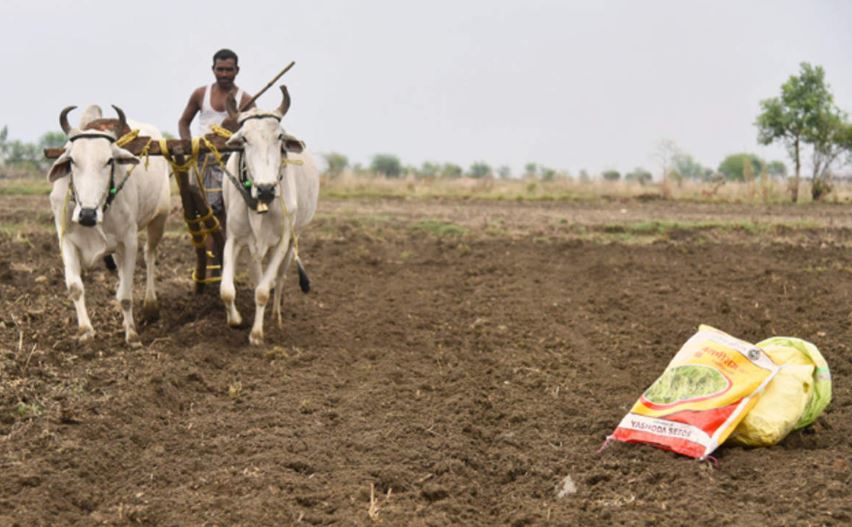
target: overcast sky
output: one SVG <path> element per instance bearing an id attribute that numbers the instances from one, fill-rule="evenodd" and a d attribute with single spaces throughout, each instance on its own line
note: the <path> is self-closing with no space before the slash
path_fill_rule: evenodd
<path id="1" fill-rule="evenodd" d="M 375 153 L 392 153 L 413 166 L 428 160 L 468 165 L 481 159 L 495 167 L 508 164 L 518 173 L 528 161 L 570 171 L 629 170 L 639 165 L 658 171 L 653 155 L 660 140 L 670 139 L 705 166 L 716 167 L 726 154 L 745 151 L 788 162 L 783 149 L 758 146 L 753 124 L 761 99 L 778 95 L 782 83 L 805 61 L 824 66 L 837 105 L 852 113 L 852 2 L 841 0 L 692 1 L 688 0 L 431 0 L 425 1 L 383 0 L 237 0 L 109 2 L 104 0 L 1 0 L 0 13 L 3 77 L 0 83 L 0 126 L 8 125 L 10 137 L 32 141 L 46 131 L 58 129 L 58 114 L 65 105 L 118 104 L 133 119 L 149 122 L 173 134 L 192 88 L 212 82 L 211 56 L 219 47 L 230 47 L 239 54 L 241 70 L 236 83 L 252 93 L 293 59 L 298 64 L 284 77 L 294 101 L 284 125 L 319 152 L 338 151 L 365 165 Z M 276 107 L 281 95 L 275 88 L 259 99 L 259 107 Z"/>

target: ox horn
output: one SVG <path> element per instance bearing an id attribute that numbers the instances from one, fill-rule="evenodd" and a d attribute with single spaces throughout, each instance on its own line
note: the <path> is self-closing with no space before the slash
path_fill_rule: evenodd
<path id="1" fill-rule="evenodd" d="M 61 127 L 63 131 L 66 135 L 70 135 L 71 129 L 72 129 L 68 121 L 68 114 L 77 107 L 75 106 L 68 106 L 61 111 L 59 119 Z"/>
<path id="2" fill-rule="evenodd" d="M 282 117 L 287 113 L 291 104 L 291 99 L 286 85 L 281 84 L 280 87 L 282 94 L 282 101 L 280 105 L 277 109 L 278 113 L 280 113 Z"/>
<path id="3" fill-rule="evenodd" d="M 121 108 L 115 105 L 112 105 L 119 118 L 119 124 L 115 132 L 117 138 L 124 133 L 124 131 L 129 129 L 126 118 L 125 114 Z"/>

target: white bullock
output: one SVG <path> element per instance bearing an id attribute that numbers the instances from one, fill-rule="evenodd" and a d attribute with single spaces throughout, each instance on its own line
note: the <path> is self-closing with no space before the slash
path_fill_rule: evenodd
<path id="1" fill-rule="evenodd" d="M 276 110 L 269 112 L 253 109 L 240 113 L 233 98 L 228 101 L 228 113 L 239 123 L 239 130 L 229 139 L 228 144 L 241 144 L 244 152 L 231 155 L 227 165 L 229 182 L 223 182 L 223 200 L 227 215 L 226 234 L 220 295 L 226 307 L 228 324 L 233 328 L 241 325 L 242 319 L 235 305 L 234 274 L 239 254 L 243 248 L 248 247 L 252 260 L 249 272 L 255 283 L 255 317 L 249 340 L 252 345 L 263 344 L 263 319 L 271 288 L 275 288 L 273 311 L 280 325 L 281 317 L 280 304 L 284 278 L 294 254 L 294 242 L 304 227 L 312 218 L 316 210 L 319 190 L 319 173 L 311 156 L 307 151 L 288 154 L 285 149 L 285 136 L 279 123 L 290 107 L 290 98 L 285 86 L 281 86 L 283 101 Z M 308 291 L 307 277 L 296 255 L 302 289 Z"/>
<path id="2" fill-rule="evenodd" d="M 140 130 L 140 135 L 158 138 L 162 136 L 155 127 L 127 121 L 122 110 L 114 106 L 119 119 L 102 119 L 100 109 L 91 105 L 85 112 L 79 128 L 69 126 L 67 116 L 74 106 L 64 109 L 60 115 L 60 124 L 69 138 L 63 153 L 51 167 L 48 177 L 53 184 L 50 196 L 65 272 L 66 284 L 77 313 L 80 340 L 90 340 L 95 334 L 85 304 L 85 295 L 81 272 L 106 255 L 115 253 L 119 280 L 116 296 L 122 311 L 126 342 L 135 346 L 140 345 L 132 311 L 132 285 L 137 256 L 138 230 L 147 226 L 147 243 L 145 248 L 146 284 L 143 311 L 146 317 L 155 317 L 158 311 L 155 283 L 157 245 L 162 237 L 170 205 L 169 173 L 165 160 L 159 157 L 151 157 L 146 167 L 134 154 L 114 144 L 116 138 L 131 128 Z"/>

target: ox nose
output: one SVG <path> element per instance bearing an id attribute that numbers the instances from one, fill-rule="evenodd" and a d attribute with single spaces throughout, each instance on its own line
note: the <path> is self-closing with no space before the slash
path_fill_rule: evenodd
<path id="1" fill-rule="evenodd" d="M 97 221 L 97 213 L 96 209 L 92 208 L 81 208 L 79 216 L 78 224 L 88 227 L 92 227 L 96 225 Z"/>
<path id="2" fill-rule="evenodd" d="M 260 184 L 256 185 L 257 193 L 257 199 L 262 202 L 268 204 L 274 199 L 275 195 L 275 184 Z"/>

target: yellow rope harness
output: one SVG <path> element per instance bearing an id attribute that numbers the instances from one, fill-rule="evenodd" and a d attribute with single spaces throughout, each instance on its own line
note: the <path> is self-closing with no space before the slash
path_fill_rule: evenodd
<path id="1" fill-rule="evenodd" d="M 193 137 L 191 144 L 191 154 L 188 160 L 181 164 L 176 162 L 169 151 L 167 141 L 166 139 L 159 139 L 160 152 L 175 172 L 187 172 L 194 167 L 197 171 L 197 161 L 200 149 L 200 137 Z"/>

